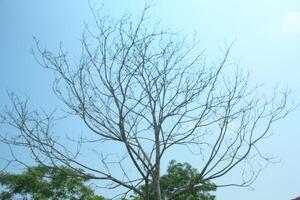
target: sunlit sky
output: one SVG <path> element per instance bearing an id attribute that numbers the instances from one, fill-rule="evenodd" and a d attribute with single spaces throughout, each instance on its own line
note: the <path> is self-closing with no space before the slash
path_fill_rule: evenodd
<path id="1" fill-rule="evenodd" d="M 231 59 L 241 63 L 241 67 L 250 72 L 254 81 L 259 82 L 271 87 L 278 84 L 284 87 L 288 86 L 293 92 L 291 101 L 300 102 L 300 0 L 229 0 L 225 1 L 209 0 L 156 0 L 150 14 L 152 20 L 160 20 L 163 27 L 167 27 L 183 35 L 192 35 L 197 32 L 201 47 L 210 60 L 218 57 L 225 44 L 235 40 L 231 55 Z M 0 107 L 9 103 L 6 92 L 13 91 L 21 95 L 26 94 L 31 96 L 32 106 L 54 108 L 60 104 L 51 93 L 51 82 L 53 78 L 52 74 L 40 67 L 33 58 L 31 54 L 31 49 L 33 45 L 33 36 L 37 37 L 43 46 L 47 46 L 51 50 L 56 50 L 59 46 L 59 41 L 63 42 L 65 48 L 76 57 L 80 50 L 80 39 L 84 24 L 93 22 L 89 7 L 88 1 L 82 0 L 0 0 Z M 273 128 L 274 135 L 266 140 L 262 149 L 279 157 L 281 162 L 268 166 L 253 185 L 253 190 L 245 188 L 222 188 L 217 191 L 217 200 L 223 200 L 241 199 L 246 200 L 262 199 L 275 200 L 290 199 L 300 195 L 299 181 L 300 177 L 300 129 L 299 125 L 300 115 L 300 109 L 298 109 Z M 91 3 L 99 6 L 103 5 L 103 14 L 109 15 L 116 19 L 126 13 L 136 17 L 140 14 L 145 2 L 141 0 L 122 0 L 96 1 Z M 5 154 L 2 150 L 1 157 Z"/>

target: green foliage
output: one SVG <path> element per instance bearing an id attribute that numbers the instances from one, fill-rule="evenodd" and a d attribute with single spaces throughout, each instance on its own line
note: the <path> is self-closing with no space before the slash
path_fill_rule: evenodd
<path id="1" fill-rule="evenodd" d="M 192 166 L 188 163 L 178 163 L 174 160 L 172 160 L 169 165 L 167 170 L 167 174 L 162 176 L 160 179 L 162 199 L 166 199 L 168 196 L 170 191 L 173 191 L 177 189 L 180 189 L 199 178 L 199 174 L 196 169 L 192 168 Z M 209 193 L 216 190 L 215 185 L 208 182 L 204 183 L 194 187 L 190 190 L 184 192 L 175 198 L 175 200 L 214 200 L 217 198 L 213 195 Z M 149 186 L 150 200 L 154 200 L 154 195 L 151 183 Z M 132 198 L 134 200 L 143 200 L 139 197 L 134 195 Z M 145 186 L 143 184 L 142 189 L 145 190 Z"/>
<path id="2" fill-rule="evenodd" d="M 2 187 L 2 191 L 0 194 L 0 200 L 10 200 L 15 198 L 13 197 L 21 197 L 36 200 L 105 200 L 105 198 L 101 196 L 95 195 L 93 190 L 84 184 L 86 180 L 84 178 L 80 178 L 74 170 L 64 167 L 57 169 L 51 169 L 41 166 L 33 167 L 20 174 L 0 173 L 0 184 Z M 169 192 L 183 187 L 189 183 L 197 179 L 199 174 L 189 163 L 177 163 L 176 161 L 172 160 L 168 166 L 167 173 L 160 178 L 162 196 L 162 200 L 168 197 Z M 213 184 L 205 183 L 181 194 L 174 199 L 177 200 L 215 200 L 215 196 L 209 193 L 216 190 L 216 188 Z M 150 200 L 154 200 L 154 196 L 152 186 L 150 183 L 148 187 Z M 131 196 L 131 200 L 143 200 L 139 196 L 135 195 Z M 145 186 L 141 186 L 141 190 L 145 190 Z"/>
<path id="3" fill-rule="evenodd" d="M 0 194 L 0 199 L 5 200 L 10 200 L 20 196 L 25 199 L 42 200 L 106 200 L 101 196 L 95 195 L 93 190 L 89 187 L 83 184 L 86 180 L 77 176 L 75 171 L 71 169 L 64 167 L 57 169 L 51 169 L 41 166 L 36 166 L 28 169 L 24 172 L 20 174 L 0 173 L 0 183 L 2 191 Z"/>

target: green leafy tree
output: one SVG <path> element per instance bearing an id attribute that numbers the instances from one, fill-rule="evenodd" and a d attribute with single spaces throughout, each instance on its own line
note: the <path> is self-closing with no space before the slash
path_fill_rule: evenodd
<path id="1" fill-rule="evenodd" d="M 169 165 L 167 170 L 167 174 L 162 176 L 160 179 L 161 187 L 162 199 L 186 200 L 215 200 L 216 196 L 209 193 L 216 190 L 216 186 L 209 182 L 204 181 L 200 184 L 196 186 L 191 187 L 187 187 L 189 184 L 195 182 L 195 181 L 200 182 L 202 181 L 196 180 L 199 176 L 199 172 L 188 163 L 179 163 L 174 160 L 172 160 Z M 149 184 L 148 188 L 149 192 L 149 199 L 151 200 L 155 199 L 152 184 Z M 170 196 L 171 192 L 173 193 L 177 190 L 178 191 L 184 188 L 189 188 L 182 192 L 177 196 Z M 142 198 L 137 196 L 133 196 L 133 200 L 142 200 Z M 146 189 L 145 185 L 141 186 L 142 190 Z"/>
<path id="2" fill-rule="evenodd" d="M 2 190 L 0 194 L 0 199 L 7 200 L 14 199 L 14 197 L 22 197 L 22 199 L 45 200 L 106 200 L 101 196 L 95 195 L 93 190 L 89 187 L 84 184 L 86 179 L 80 177 L 78 173 L 72 169 L 64 167 L 62 167 L 55 169 L 47 168 L 43 166 L 37 166 L 29 168 L 21 174 L 0 173 L 0 185 L 2 186 Z"/>

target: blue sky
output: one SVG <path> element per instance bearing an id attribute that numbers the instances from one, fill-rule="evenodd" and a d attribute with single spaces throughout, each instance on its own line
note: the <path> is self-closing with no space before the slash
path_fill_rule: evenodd
<path id="1" fill-rule="evenodd" d="M 211 60 L 219 56 L 224 44 L 236 40 L 231 56 L 232 59 L 241 63 L 241 67 L 250 72 L 254 81 L 264 83 L 268 87 L 272 87 L 278 83 L 293 90 L 292 101 L 299 102 L 300 98 L 300 0 L 254 0 L 250 1 L 230 0 L 226 1 L 210 0 L 156 0 L 150 16 L 155 20 L 159 19 L 163 27 L 168 27 L 184 35 L 191 35 L 196 32 L 200 41 L 200 47 L 205 50 L 207 57 Z M 34 60 L 30 53 L 33 43 L 32 37 L 36 36 L 42 44 L 55 51 L 62 40 L 66 50 L 76 56 L 80 51 L 80 45 L 79 40 L 85 23 L 92 23 L 92 18 L 87 1 L 72 0 L 46 0 L 42 1 L 34 0 L 19 1 L 15 0 L 0 0 L 0 107 L 8 103 L 6 91 L 15 91 L 19 94 L 28 94 L 31 98 L 31 104 L 37 107 L 51 108 L 60 105 L 50 92 L 53 75 L 40 67 Z M 298 125 L 300 117 L 300 110 L 298 109 L 273 128 L 274 135 L 264 142 L 263 150 L 272 153 L 281 159 L 280 163 L 268 167 L 253 185 L 254 190 L 248 190 L 244 188 L 234 188 L 218 189 L 217 200 L 244 199 L 242 200 L 265 199 L 275 200 L 290 199 L 300 195 L 299 185 L 300 171 L 300 144 L 300 129 Z M 103 13 L 117 18 L 126 13 L 138 16 L 145 2 L 140 0 L 111 0 L 98 3 L 104 5 Z"/>

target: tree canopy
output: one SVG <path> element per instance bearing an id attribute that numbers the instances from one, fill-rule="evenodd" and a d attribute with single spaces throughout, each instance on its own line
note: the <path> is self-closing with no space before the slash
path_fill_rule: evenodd
<path id="1" fill-rule="evenodd" d="M 57 168 L 53 169 L 48 168 L 41 166 L 31 167 L 27 169 L 27 170 L 20 174 L 15 174 L 0 172 L 0 185 L 2 186 L 0 195 L 0 199 L 6 200 L 10 200 L 20 196 L 24 199 L 29 198 L 35 200 L 63 200 L 61 199 L 70 200 L 106 200 L 101 196 L 96 195 L 93 190 L 89 187 L 84 184 L 88 179 L 81 178 L 77 172 L 71 169 L 64 167 Z"/>
<path id="2" fill-rule="evenodd" d="M 216 191 L 216 186 L 209 182 L 205 182 L 201 185 L 196 187 L 192 187 L 188 189 L 179 195 L 175 197 L 170 198 L 170 194 L 177 190 L 181 190 L 184 186 L 194 182 L 199 176 L 199 172 L 188 163 L 179 163 L 174 160 L 172 160 L 169 164 L 166 175 L 161 176 L 160 181 L 161 187 L 162 199 L 167 199 L 169 198 L 175 200 L 215 200 L 216 196 L 209 193 Z M 151 184 L 147 187 L 151 187 L 150 188 L 149 200 L 155 200 L 153 189 Z M 137 200 L 142 200 L 137 196 L 132 199 Z M 145 185 L 143 185 L 141 190 L 145 190 Z"/>
<path id="3" fill-rule="evenodd" d="M 168 198 L 178 197 L 184 199 L 188 191 L 198 195 L 197 191 L 205 190 L 209 181 L 224 186 L 250 186 L 264 166 L 260 162 L 269 162 L 270 158 L 260 151 L 260 143 L 269 136 L 269 132 L 274 123 L 286 117 L 293 108 L 288 106 L 288 90 L 278 92 L 276 88 L 270 96 L 259 89 L 259 84 L 251 84 L 248 75 L 230 60 L 230 50 L 232 45 L 227 46 L 213 64 L 208 65 L 196 40 L 185 39 L 180 35 L 149 21 L 147 14 L 152 5 L 146 5 L 140 17 L 136 19 L 124 16 L 117 20 L 113 20 L 92 9 L 95 22 L 94 26 L 86 26 L 81 39 L 81 53 L 77 61 L 70 60 L 72 56 L 62 46 L 55 52 L 41 46 L 39 41 L 35 39 L 36 47 L 33 53 L 38 63 L 55 74 L 53 92 L 63 105 L 64 114 L 33 109 L 29 106 L 28 99 L 23 99 L 12 93 L 10 94 L 11 106 L 7 106 L 0 114 L 0 122 L 18 130 L 8 134 L 1 134 L 0 141 L 10 146 L 11 156 L 8 165 L 14 163 L 23 164 L 26 159 L 13 152 L 20 148 L 28 150 L 28 157 L 50 169 L 38 173 L 48 173 L 55 176 L 57 165 L 81 170 L 71 181 L 59 183 L 55 181 L 59 176 L 49 182 L 43 179 L 47 187 L 42 187 L 46 194 L 56 191 L 56 186 L 64 184 L 62 188 L 72 195 L 76 192 L 69 185 L 88 179 L 102 181 L 100 186 L 113 190 L 123 188 L 119 195 L 133 193 L 145 200 L 149 200 L 153 193 L 155 200 L 160 200 L 168 193 Z M 183 148 L 192 158 L 197 160 L 197 173 L 188 165 L 172 164 L 167 176 L 161 177 L 161 164 L 163 159 L 173 159 L 166 156 L 168 152 L 175 152 Z M 66 135 L 66 140 L 54 127 L 63 116 L 71 116 L 81 120 L 84 127 L 82 135 L 71 133 Z M 234 172 L 241 174 L 228 182 L 217 182 L 216 179 L 229 175 Z M 84 195 L 87 188 L 80 185 L 81 193 L 76 195 Z M 86 162 L 87 157 L 93 157 L 94 163 Z M 183 179 L 179 184 L 175 181 L 179 177 Z M 53 186 L 55 190 L 47 190 Z"/>

